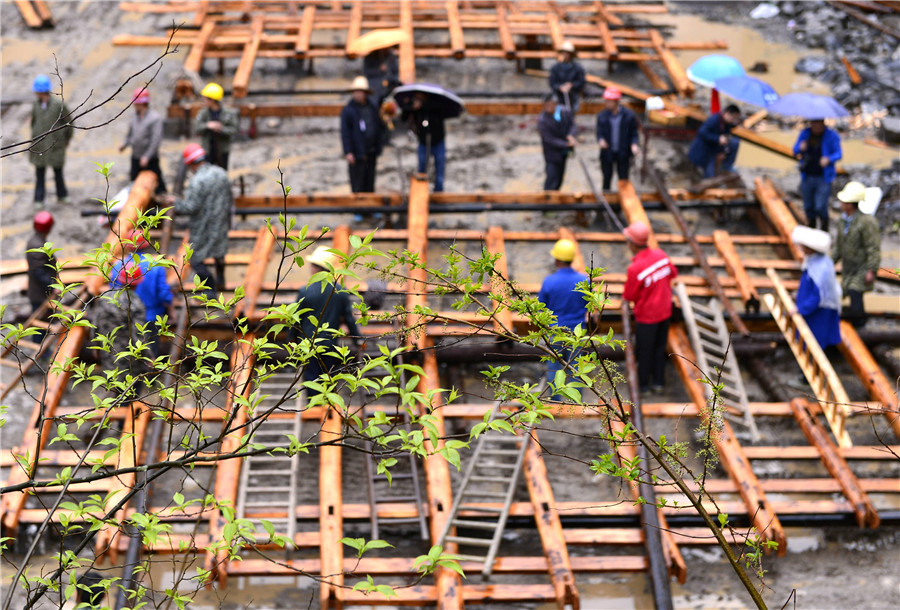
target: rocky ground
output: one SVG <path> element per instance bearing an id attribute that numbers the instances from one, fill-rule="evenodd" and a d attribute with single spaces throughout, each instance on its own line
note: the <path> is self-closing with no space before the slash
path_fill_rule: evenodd
<path id="1" fill-rule="evenodd" d="M 31 80 L 37 72 L 52 73 L 57 63 L 70 105 L 86 109 L 111 95 L 122 84 L 124 92 L 78 121 L 82 128 L 112 121 L 124 109 L 131 90 L 147 80 L 156 67 L 123 85 L 125 79 L 151 64 L 158 54 L 152 49 L 112 47 L 113 33 L 152 34 L 171 23 L 171 16 L 137 16 L 119 11 L 115 2 L 50 3 L 59 23 L 53 31 L 26 30 L 10 2 L 0 4 L 2 20 L 2 146 L 27 138 Z M 896 84 L 897 42 L 871 34 L 871 30 L 822 3 L 778 3 L 782 14 L 764 21 L 749 18 L 756 3 L 677 2 L 669 6 L 674 15 L 701 14 L 712 20 L 764 31 L 766 38 L 810 54 L 802 68 L 832 86 L 836 97 L 865 117 L 899 111 L 890 88 L 870 84 L 847 91 L 837 57 L 842 49 L 865 78 Z M 796 535 L 810 544 L 796 546 L 786 558 L 768 560 L 767 598 L 774 608 L 788 601 L 791 590 L 797 589 L 797 608 L 888 608 L 900 606 L 897 572 L 898 530 L 892 526 L 873 532 L 811 526 Z M 259 140 L 242 137 L 232 160 L 231 177 L 243 180 L 249 193 L 277 194 L 278 166 L 295 192 L 349 192 L 334 119 L 287 119 L 263 123 Z M 465 117 L 449 125 L 447 190 L 536 191 L 542 186 L 543 166 L 534 117 Z M 127 183 L 128 156 L 116 152 L 127 127 L 124 116 L 100 128 L 79 130 L 70 148 L 66 171 L 74 202 L 69 207 L 48 201 L 58 223 L 53 238 L 67 256 L 75 256 L 99 243 L 106 233 L 92 218 L 80 215 L 96 199 L 106 199 Z M 0 205 L 0 260 L 19 260 L 30 230 L 33 171 L 23 154 L 0 160 L 3 184 Z M 688 549 L 689 582 L 675 588 L 678 608 L 745 608 L 748 602 L 716 551 Z M 507 63 L 482 61 L 464 64 L 425 61 L 416 66 L 422 78 L 469 90 L 501 89 L 539 93 L 544 83 L 516 75 Z M 851 163 L 847 177 L 883 186 L 886 199 L 878 212 L 885 238 L 886 264 L 900 266 L 897 230 L 900 214 L 900 162 L 879 171 Z M 644 576 L 600 575 L 585 578 L 585 608 L 643 608 L 650 604 Z M 442 227 L 485 228 L 494 224 L 548 231 L 574 222 L 574 214 L 490 214 L 478 216 L 454 215 L 438 219 Z M 379 190 L 401 191 L 414 165 L 414 145 L 399 133 L 380 161 Z M 270 594 L 252 586 L 249 592 L 231 589 L 223 608 L 305 608 L 309 592 Z M 688 184 L 684 144 L 657 141 L 650 154 L 674 187 Z M 183 61 L 184 52 L 162 60 L 151 86 L 154 107 L 162 109 Z M 6 401 L 11 407 L 0 443 L 4 449 L 18 442 L 31 403 L 15 393 Z M 349 83 L 360 65 L 322 62 L 315 79 Z M 578 121 L 586 140 L 580 152 L 598 181 L 592 117 L 582 116 Z M 171 176 L 186 140 L 166 139 L 162 151 L 164 170 Z M 264 70 L 260 77 L 277 84 L 301 82 L 279 62 Z M 539 278 L 545 273 L 543 253 L 522 253 L 522 272 Z M 570 163 L 564 189 L 587 192 L 589 186 L 576 163 Z M 796 196 L 797 178 L 793 169 L 774 171 L 773 178 L 789 195 Z M 14 281 L 2 286 L 3 303 L 16 307 L 25 304 Z M 327 215 L 301 220 L 319 226 L 348 222 L 347 216 Z M 623 271 L 626 260 L 619 251 L 603 254 L 611 271 Z M 96 162 L 115 162 L 109 186 L 94 170 Z M 576 497 L 583 483 L 560 481 L 559 497 Z M 843 132 L 845 137 L 880 136 L 874 124 Z M 621 70 L 614 75 L 624 82 L 646 87 L 638 72 Z M 688 215 L 702 233 L 713 225 L 708 215 L 695 213 Z M 765 171 L 754 165 L 738 167 L 746 184 Z M 746 229 L 746 219 L 728 218 L 727 229 L 736 232 Z M 607 67 L 599 62 L 586 68 L 603 76 Z M 260 219 L 240 221 L 237 227 L 259 227 Z M 588 457 L 591 447 L 577 447 Z M 785 361 L 788 353 L 775 355 Z"/>

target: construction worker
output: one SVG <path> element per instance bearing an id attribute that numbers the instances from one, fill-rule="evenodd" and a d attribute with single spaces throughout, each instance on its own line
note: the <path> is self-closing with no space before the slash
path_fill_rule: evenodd
<path id="1" fill-rule="evenodd" d="M 330 278 L 323 282 L 311 283 L 299 290 L 297 300 L 302 310 L 309 310 L 303 314 L 299 335 L 294 330 L 290 340 L 295 341 L 308 339 L 315 341 L 316 348 L 325 347 L 323 351 L 307 362 L 303 378 L 307 381 L 315 381 L 324 373 L 330 373 L 340 362 L 340 358 L 332 354 L 337 343 L 337 339 L 334 333 L 339 330 L 342 324 L 346 326 L 352 342 L 356 347 L 359 343 L 360 333 L 355 321 L 349 294 Z M 312 266 L 312 273 L 330 272 L 341 265 L 341 258 L 325 246 L 318 246 L 305 261 Z"/>
<path id="2" fill-rule="evenodd" d="M 390 95 L 394 88 L 400 85 L 398 59 L 392 47 L 383 49 L 377 49 L 366 55 L 363 60 L 363 73 L 367 79 L 369 87 L 373 92 L 374 101 L 379 105 Z"/>
<path id="3" fill-rule="evenodd" d="M 738 137 L 731 136 L 732 129 L 741 124 L 741 110 L 733 104 L 726 107 L 724 111 L 711 115 L 701 126 L 690 147 L 688 155 L 689 159 L 703 174 L 703 178 L 710 178 L 719 174 L 732 172 L 739 145 Z"/>
<path id="4" fill-rule="evenodd" d="M 826 127 L 823 120 L 812 120 L 808 127 L 801 131 L 792 151 L 798 160 L 801 177 L 800 187 L 808 226 L 814 228 L 819 227 L 826 233 L 829 229 L 828 202 L 831 191 L 831 186 L 836 176 L 835 164 L 842 156 L 840 137 L 837 132 Z"/>
<path id="5" fill-rule="evenodd" d="M 149 170 L 156 174 L 158 179 L 156 193 L 165 193 L 166 189 L 160 166 L 159 149 L 163 135 L 163 119 L 157 112 L 149 108 L 150 97 L 148 89 L 142 87 L 135 90 L 132 99 L 132 105 L 135 111 L 128 129 L 124 143 L 120 146 L 119 151 L 123 151 L 130 146 L 132 150 L 131 156 L 130 179 L 135 180 L 140 171 Z"/>
<path id="6" fill-rule="evenodd" d="M 828 256 L 833 241 L 827 232 L 809 227 L 799 225 L 794 227 L 791 237 L 792 242 L 800 246 L 804 253 L 801 278 L 796 297 L 796 310 L 802 315 L 822 349 L 841 343 L 840 326 L 840 312 L 842 295 L 841 288 L 837 280 L 833 260 Z"/>
<path id="7" fill-rule="evenodd" d="M 167 315 L 172 319 L 172 292 L 166 280 L 166 267 L 159 264 L 149 255 L 150 244 L 141 230 L 133 230 L 122 243 L 125 255 L 123 261 L 116 263 L 112 269 L 111 276 L 115 277 L 126 263 L 133 260 L 140 266 L 143 278 L 134 290 L 145 306 L 147 329 L 147 335 L 144 342 L 150 343 L 153 356 L 157 358 L 161 353 L 161 347 L 158 340 L 159 328 L 156 322 L 157 318 Z"/>
<path id="8" fill-rule="evenodd" d="M 400 119 L 407 122 L 412 132 L 416 135 L 418 142 L 418 173 L 425 174 L 429 154 L 433 157 L 435 166 L 434 192 L 443 192 L 446 163 L 446 147 L 445 140 L 446 134 L 444 114 L 424 92 L 416 92 L 413 96 L 410 110 L 404 110 Z"/>
<path id="9" fill-rule="evenodd" d="M 130 343 L 147 340 L 138 330 L 138 324 L 144 324 L 146 318 L 145 307 L 135 291 L 144 278 L 140 265 L 129 259 L 111 278 L 110 285 L 111 291 L 96 298 L 92 303 L 90 318 L 96 329 L 96 334 L 111 339 L 110 347 L 100 353 L 100 362 L 108 371 L 123 365 L 121 359 L 117 362 L 119 354 L 128 352 Z M 133 360 L 128 359 L 129 364 L 124 366 L 136 372 Z"/>
<path id="10" fill-rule="evenodd" d="M 74 133 L 74 129 L 70 122 L 71 114 L 59 95 L 51 95 L 51 82 L 48 76 L 41 74 L 34 79 L 33 90 L 37 98 L 32 106 L 31 125 L 31 135 L 32 141 L 29 151 L 29 158 L 36 171 L 36 182 L 34 196 L 34 206 L 37 211 L 44 209 L 46 189 L 45 184 L 47 167 L 53 167 L 56 188 L 57 202 L 67 204 L 69 200 L 63 172 L 66 149 Z"/>
<path id="11" fill-rule="evenodd" d="M 627 271 L 623 299 L 633 303 L 633 314 L 635 321 L 635 351 L 638 364 L 639 387 L 641 392 L 661 393 L 665 386 L 666 343 L 672 310 L 672 294 L 671 283 L 677 275 L 677 269 L 661 249 L 648 247 L 650 228 L 646 223 L 638 221 L 632 223 L 623 230 L 633 257 Z"/>
<path id="12" fill-rule="evenodd" d="M 545 165 L 545 178 L 543 190 L 558 191 L 563 182 L 567 158 L 576 146 L 576 128 L 572 114 L 567 108 L 557 102 L 555 93 L 550 92 L 544 98 L 544 105 L 543 110 L 538 120 L 538 130 L 540 134 Z"/>
<path id="13" fill-rule="evenodd" d="M 600 162 L 603 179 L 603 190 L 608 192 L 611 188 L 613 169 L 615 167 L 619 180 L 628 180 L 631 158 L 639 153 L 638 139 L 639 135 L 639 124 L 634 112 L 620 104 L 622 93 L 618 87 L 610 86 L 604 90 L 605 109 L 597 114 L 596 130 L 600 151 Z"/>
<path id="14" fill-rule="evenodd" d="M 225 255 L 227 251 L 233 197 L 227 173 L 223 168 L 207 162 L 206 151 L 200 146 L 193 143 L 187 145 L 183 152 L 183 161 L 191 177 L 183 199 L 176 200 L 172 195 L 167 198 L 168 204 L 174 204 L 176 213 L 191 215 L 189 226 L 193 253 L 190 260 L 191 267 L 204 283 L 207 296 L 212 297 L 214 293 L 225 289 Z M 215 259 L 216 277 L 210 272 L 205 262 L 209 258 Z"/>
<path id="15" fill-rule="evenodd" d="M 549 86 L 557 95 L 558 102 L 571 111 L 573 115 L 577 113 L 580 102 L 580 98 L 586 83 L 585 72 L 582 66 L 574 60 L 576 53 L 573 43 L 569 41 L 564 41 L 559 48 L 560 59 L 551 69 L 549 76 Z"/>
<path id="16" fill-rule="evenodd" d="M 576 255 L 577 245 L 569 239 L 560 239 L 554 245 L 550 252 L 557 270 L 544 279 L 537 299 L 546 306 L 557 318 L 554 326 L 572 329 L 586 323 L 587 309 L 587 301 L 585 295 L 577 291 L 579 284 L 588 282 L 587 275 L 574 270 L 572 264 Z M 579 354 L 579 350 L 571 350 L 569 346 L 554 344 L 554 348 L 560 358 L 549 360 L 547 367 L 547 379 L 552 389 L 557 371 L 562 370 L 565 364 L 574 363 Z M 554 398 L 561 397 L 554 392 Z"/>
<path id="17" fill-rule="evenodd" d="M 835 263 L 842 262 L 842 288 L 845 294 L 849 296 L 850 305 L 846 315 L 856 327 L 863 327 L 866 322 L 863 298 L 864 292 L 872 291 L 881 260 L 881 239 L 879 225 L 873 216 L 860 211 L 859 204 L 866 199 L 866 188 L 861 182 L 851 181 L 836 195 L 841 203 L 842 212 L 832 253 L 832 257 Z"/>
<path id="18" fill-rule="evenodd" d="M 39 211 L 33 219 L 33 233 L 26 243 L 26 260 L 28 268 L 28 297 L 33 312 L 39 308 L 53 291 L 51 287 L 56 281 L 56 259 L 54 255 L 49 255 L 40 250 L 45 244 L 54 224 L 54 218 L 49 211 Z"/>
<path id="19" fill-rule="evenodd" d="M 379 115 L 379 108 L 374 99 L 365 76 L 357 76 L 350 87 L 351 98 L 340 114 L 342 147 L 347 162 L 351 189 L 352 193 L 367 192 L 374 192 L 377 158 L 382 153 L 384 125 Z"/>
<path id="20" fill-rule="evenodd" d="M 221 103 L 225 93 L 219 84 L 210 81 L 201 92 L 206 106 L 199 111 L 194 120 L 193 132 L 202 138 L 202 145 L 207 154 L 207 161 L 228 171 L 229 157 L 232 140 L 239 130 L 239 116 L 237 110 L 225 106 Z"/>

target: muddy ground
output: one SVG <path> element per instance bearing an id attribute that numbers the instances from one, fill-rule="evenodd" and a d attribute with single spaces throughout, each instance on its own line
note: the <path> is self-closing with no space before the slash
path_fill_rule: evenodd
<path id="1" fill-rule="evenodd" d="M 109 96 L 129 76 L 149 65 L 158 55 L 153 49 L 111 46 L 113 33 L 160 34 L 172 17 L 122 13 L 114 2 L 51 2 L 58 24 L 53 31 L 26 30 L 10 2 L 0 4 L 2 23 L 2 145 L 27 137 L 31 81 L 37 72 L 54 72 L 54 53 L 71 107 L 84 103 L 85 108 Z M 767 560 L 767 601 L 779 608 L 796 588 L 798 608 L 894 608 L 900 606 L 900 582 L 895 565 L 900 556 L 900 529 L 892 525 L 871 533 L 852 528 L 820 527 L 811 523 L 808 528 L 790 530 L 789 556 Z M 295 192 L 349 192 L 335 119 L 288 119 L 262 123 L 260 139 L 241 138 L 231 162 L 231 178 L 243 178 L 248 193 L 277 194 L 278 166 Z M 447 191 L 537 191 L 542 187 L 543 165 L 534 117 L 465 117 L 449 124 Z M 96 245 L 106 234 L 93 218 L 80 215 L 96 199 L 106 199 L 127 183 L 128 156 L 116 152 L 128 125 L 124 116 L 103 127 L 79 131 L 70 148 L 65 172 L 74 203 L 67 208 L 47 199 L 58 221 L 53 237 L 65 256 L 75 256 Z M 753 64 L 754 53 L 796 57 L 805 52 L 775 23 L 752 22 L 746 15 L 756 3 L 733 3 L 709 10 L 700 3 L 672 4 L 673 34 L 733 40 L 743 64 Z M 673 586 L 677 608 L 743 608 L 749 602 L 716 550 L 687 548 L 688 582 Z M 19 260 L 30 230 L 33 171 L 24 155 L 1 159 L 0 260 Z M 462 64 L 433 61 L 416 63 L 420 78 L 468 91 L 498 89 L 539 93 L 545 83 L 515 74 L 510 64 L 485 60 Z M 194 607 L 301 608 L 316 598 L 316 590 L 289 582 L 203 594 Z M 584 608 L 645 608 L 653 605 L 644 575 L 579 575 Z M 575 222 L 573 213 L 494 213 L 478 215 L 446 215 L 435 219 L 435 226 L 472 229 L 498 226 L 550 231 Z M 270 63 L 253 76 L 267 85 L 301 89 L 348 84 L 359 69 L 359 62 L 318 63 L 316 76 L 309 78 L 281 62 Z M 378 190 L 401 191 L 414 167 L 415 145 L 403 134 L 396 134 L 380 163 Z M 798 179 L 791 164 L 744 145 L 738 168 L 746 184 L 765 172 L 790 194 L 796 193 Z M 655 141 L 650 154 L 672 186 L 687 186 L 686 144 Z M 548 466 L 566 474 L 553 480 L 557 500 L 580 498 L 587 480 L 581 463 L 548 457 Z M 896 155 L 864 147 L 861 140 L 874 132 L 859 132 L 847 138 L 845 160 L 851 170 L 887 165 Z M 6 450 L 19 441 L 31 404 L 22 392 L 14 392 L 6 401 L 10 406 L 0 444 Z M 161 111 L 184 58 L 182 52 L 164 60 L 151 86 L 154 107 Z M 123 111 L 131 90 L 148 79 L 142 76 L 124 85 L 125 92 L 79 121 L 82 127 L 104 123 Z M 525 251 L 514 254 L 519 281 L 538 281 L 548 270 L 543 252 Z M 548 445 L 588 460 L 598 451 L 589 439 L 548 433 Z M 580 116 L 578 122 L 586 139 L 579 152 L 599 182 L 592 116 Z M 167 138 L 162 147 L 163 169 L 171 177 L 186 139 Z M 611 272 L 623 272 L 628 261 L 624 251 L 611 250 L 596 252 Z M 588 184 L 576 163 L 570 163 L 563 189 L 587 192 Z M 896 229 L 885 232 L 885 264 L 900 266 Z M 539 549 L 531 530 L 514 530 L 509 537 L 516 550 Z M 3 303 L 19 308 L 25 303 L 14 280 L 2 286 Z M 351 221 L 345 214 L 301 218 L 313 226 L 331 226 Z M 621 66 L 613 76 L 623 82 L 647 87 L 640 73 Z M 721 225 L 733 232 L 753 231 L 747 219 L 734 213 Z M 706 213 L 687 213 L 700 232 L 708 233 L 715 224 Z M 795 86 L 825 87 L 788 71 L 778 75 Z M 96 162 L 115 163 L 109 186 L 94 170 Z M 606 75 L 605 63 L 585 63 L 589 72 Z M 784 348 L 773 356 L 776 362 L 791 363 L 790 355 Z M 261 219 L 239 220 L 238 228 L 259 227 Z M 658 230 L 675 230 L 664 217 L 653 222 Z M 728 24 L 702 22 L 705 13 L 728 20 Z M 750 385 L 751 400 L 766 400 L 760 388 Z M 669 400 L 686 400 L 681 388 L 670 390 Z M 795 134 L 772 132 L 772 136 L 791 143 Z M 850 385 L 851 399 L 863 393 L 861 385 Z M 789 366 L 778 372 L 786 378 L 798 373 Z M 683 53 L 680 60 L 687 66 L 696 54 Z M 8 567 L 3 565 L 4 584 L 8 584 Z"/>

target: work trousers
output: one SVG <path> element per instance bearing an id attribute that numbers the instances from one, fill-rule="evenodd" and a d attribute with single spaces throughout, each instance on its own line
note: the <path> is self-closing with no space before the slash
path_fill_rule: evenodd
<path id="1" fill-rule="evenodd" d="M 718 168 L 718 173 L 721 174 L 729 173 L 734 171 L 734 166 L 740 142 L 737 137 L 730 137 L 728 146 L 724 150 L 725 156 Z M 709 178 L 717 176 L 716 167 L 716 160 L 718 155 L 712 155 L 705 167 L 701 168 L 703 171 L 703 178 Z"/>
<path id="2" fill-rule="evenodd" d="M 864 308 L 863 292 L 855 290 L 846 290 L 849 297 L 850 303 L 848 308 L 845 312 L 845 316 L 852 325 L 857 328 L 861 328 L 865 326 L 867 318 Z"/>
<path id="3" fill-rule="evenodd" d="M 223 291 L 225 288 L 225 262 L 224 258 L 219 258 L 215 259 L 215 265 L 216 273 L 215 277 L 203 260 L 196 260 L 196 257 L 192 257 L 190 264 L 195 274 L 206 284 L 207 288 L 206 293 L 208 298 L 214 298 L 216 291 Z"/>
<path id="4" fill-rule="evenodd" d="M 817 220 L 821 220 L 821 229 L 828 232 L 828 201 L 830 193 L 830 183 L 826 181 L 823 175 L 807 175 L 801 181 L 800 189 L 802 196 L 804 208 L 808 226 L 816 228 Z"/>
<path id="5" fill-rule="evenodd" d="M 545 159 L 545 172 L 546 176 L 543 188 L 546 191 L 554 191 L 559 190 L 563 182 L 567 160 L 567 156 L 563 155 L 559 161 L 550 161 Z"/>
<path id="6" fill-rule="evenodd" d="M 607 191 L 611 190 L 613 168 L 615 168 L 619 180 L 628 179 L 630 167 L 630 156 L 627 151 L 614 152 L 607 149 L 602 149 L 600 153 L 600 162 L 603 179 L 603 190 Z"/>
<path id="7" fill-rule="evenodd" d="M 375 192 L 375 180 L 377 157 L 373 154 L 361 159 L 357 158 L 353 164 L 348 164 L 349 177 L 351 189 L 353 193 L 366 192 Z"/>
<path id="8" fill-rule="evenodd" d="M 667 359 L 666 345 L 670 320 L 670 318 L 657 323 L 647 324 L 636 322 L 635 327 L 635 350 L 638 363 L 638 373 L 640 390 L 644 392 L 652 388 L 661 388 L 665 386 L 665 367 Z"/>
<path id="9" fill-rule="evenodd" d="M 142 168 L 140 165 L 140 158 L 136 157 L 131 158 L 130 178 L 133 182 L 140 172 L 146 170 L 152 171 L 157 175 L 158 183 L 155 192 L 158 194 L 165 193 L 167 189 L 162 175 L 159 156 L 149 158 L 147 167 Z"/>
<path id="10" fill-rule="evenodd" d="M 434 159 L 435 167 L 435 173 L 434 192 L 443 192 L 444 188 L 444 181 L 446 162 L 446 151 L 445 140 L 430 146 L 431 155 Z M 425 173 L 426 169 L 428 153 L 428 147 L 420 143 L 418 146 L 418 171 L 420 174 Z"/>
<path id="11" fill-rule="evenodd" d="M 34 201 L 43 203 L 46 195 L 46 166 L 35 166 L 36 172 L 36 184 L 35 188 Z M 65 184 L 62 165 L 59 167 L 53 167 L 55 182 L 57 199 L 62 200 L 68 196 L 68 192 Z"/>

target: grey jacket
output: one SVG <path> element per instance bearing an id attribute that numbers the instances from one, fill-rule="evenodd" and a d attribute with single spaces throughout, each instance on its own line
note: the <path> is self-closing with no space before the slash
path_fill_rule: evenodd
<path id="1" fill-rule="evenodd" d="M 136 158 L 145 157 L 149 158 L 158 157 L 163 134 L 163 120 L 160 114 L 149 108 L 141 118 L 137 112 L 133 113 L 132 120 L 129 126 L 124 145 L 132 147 L 132 156 Z"/>
<path id="2" fill-rule="evenodd" d="M 184 199 L 175 202 L 175 213 L 191 215 L 189 226 L 194 259 L 221 258 L 225 256 L 227 249 L 228 231 L 230 227 L 233 198 L 227 172 L 222 168 L 207 162 L 202 165 L 192 177 L 185 193 Z"/>

